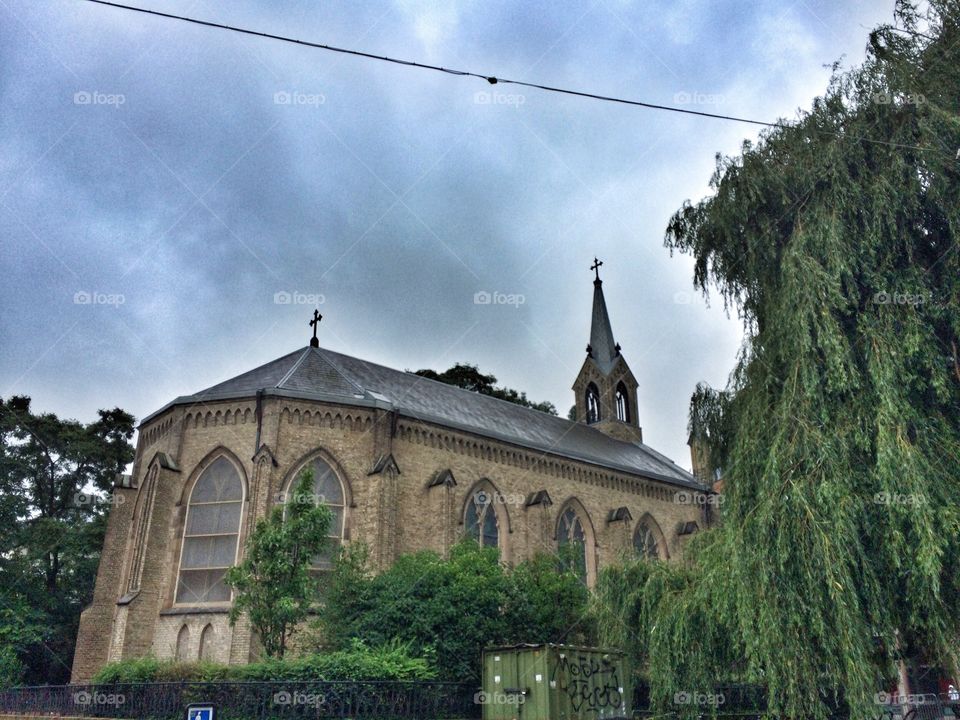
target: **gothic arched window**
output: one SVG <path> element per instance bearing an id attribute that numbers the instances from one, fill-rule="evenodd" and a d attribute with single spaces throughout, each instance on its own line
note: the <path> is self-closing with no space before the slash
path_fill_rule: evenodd
<path id="1" fill-rule="evenodd" d="M 483 547 L 499 547 L 499 524 L 494 504 L 496 498 L 491 491 L 484 489 L 478 489 L 468 497 L 464 518 L 465 533 Z"/>
<path id="2" fill-rule="evenodd" d="M 214 631 L 211 624 L 207 624 L 201 632 L 199 647 L 199 660 L 212 660 L 214 653 Z"/>
<path id="3" fill-rule="evenodd" d="M 184 529 L 176 603 L 200 603 L 229 602 L 232 592 L 223 581 L 226 570 L 234 564 L 236 559 L 243 501 L 243 483 L 236 465 L 221 455 L 203 471 L 195 484 L 190 496 Z"/>
<path id="4" fill-rule="evenodd" d="M 617 384 L 615 400 L 616 406 L 617 419 L 623 422 L 630 423 L 630 414 L 629 397 L 627 389 L 623 382 Z"/>
<path id="5" fill-rule="evenodd" d="M 333 517 L 328 534 L 330 540 L 326 549 L 313 560 L 313 570 L 317 571 L 330 570 L 333 559 L 337 557 L 344 538 L 346 498 L 345 488 L 339 476 L 329 463 L 320 457 L 316 457 L 309 463 L 314 473 L 314 485 L 311 500 L 316 503 L 325 505 L 331 512 Z M 285 501 L 300 499 L 289 497 L 295 488 L 301 473 L 309 465 L 305 464 L 291 479 L 282 498 Z"/>
<path id="6" fill-rule="evenodd" d="M 637 553 L 642 557 L 649 560 L 657 560 L 661 559 L 660 546 L 657 533 L 651 523 L 647 519 L 642 519 L 638 524 L 634 536 L 634 547 Z"/>
<path id="7" fill-rule="evenodd" d="M 178 662 L 185 662 L 190 660 L 188 653 L 189 653 L 189 645 L 190 633 L 189 628 L 185 623 L 178 633 L 176 642 L 175 657 Z"/>
<path id="8" fill-rule="evenodd" d="M 591 382 L 587 386 L 585 399 L 586 403 L 586 422 L 589 424 L 599 422 L 601 418 L 599 392 L 595 384 Z"/>
<path id="9" fill-rule="evenodd" d="M 583 524 L 574 508 L 570 505 L 560 516 L 557 528 L 557 540 L 561 561 L 578 575 L 583 582 L 587 582 L 587 540 Z"/>

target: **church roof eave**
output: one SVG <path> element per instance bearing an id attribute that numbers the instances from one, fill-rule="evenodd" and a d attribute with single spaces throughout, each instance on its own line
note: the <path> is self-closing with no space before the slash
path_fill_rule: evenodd
<path id="1" fill-rule="evenodd" d="M 521 448 L 683 488 L 702 491 L 706 488 L 691 474 L 648 446 L 615 439 L 594 428 L 506 401 L 325 349 L 307 347 L 194 394 L 179 397 L 142 420 L 142 427 L 173 407 L 187 405 L 201 407 L 209 403 L 254 398 L 259 393 L 268 396 L 395 411 L 400 415 L 499 441 Z"/>
<path id="2" fill-rule="evenodd" d="M 389 411 L 395 409 L 391 402 L 367 396 L 353 398 L 341 395 L 327 393 L 300 391 L 272 388 L 264 388 L 261 393 L 266 397 L 281 397 L 361 407 L 382 409 Z M 185 405 L 199 407 L 212 403 L 234 400 L 244 400 L 256 398 L 256 394 L 248 391 L 237 391 L 235 392 L 214 394 L 201 396 L 195 395 L 179 396 L 158 410 L 143 418 L 139 424 L 138 429 L 144 426 L 174 407 Z"/>
<path id="3" fill-rule="evenodd" d="M 556 451 L 536 444 L 523 442 L 507 434 L 493 431 L 479 431 L 474 427 L 421 413 L 417 414 L 406 411 L 402 406 L 397 408 L 400 415 L 417 421 L 421 421 L 503 442 L 517 447 L 587 464 L 603 469 L 619 471 L 637 477 L 653 480 L 688 489 L 707 490 L 695 477 L 678 467 L 676 469 L 690 476 L 688 480 L 678 478 L 655 472 L 640 472 L 626 465 L 613 462 L 601 462 L 595 457 L 568 451 Z M 633 446 L 653 457 L 672 463 L 674 462 L 644 444 L 624 443 Z M 593 428 L 588 428 L 593 432 L 600 434 L 606 439 L 621 442 L 610 437 Z"/>

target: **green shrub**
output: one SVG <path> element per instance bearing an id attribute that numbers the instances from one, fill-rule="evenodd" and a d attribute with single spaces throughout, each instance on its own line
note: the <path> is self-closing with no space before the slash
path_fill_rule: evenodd
<path id="1" fill-rule="evenodd" d="M 208 661 L 199 661 L 195 662 L 178 663 L 174 662 L 159 666 L 153 679 L 158 682 L 202 681 L 208 682 L 231 679 L 233 670 L 230 666 Z"/>
<path id="2" fill-rule="evenodd" d="M 426 680 L 435 678 L 436 674 L 427 659 L 411 657 L 408 644 L 402 644 L 395 641 L 378 648 L 370 648 L 358 640 L 353 642 L 349 649 L 325 653 L 314 653 L 284 660 L 267 660 L 233 669 L 236 679 L 255 680 Z"/>
<path id="3" fill-rule="evenodd" d="M 111 663 L 103 667 L 94 677 L 92 683 L 99 684 L 154 682 L 181 682 L 233 680 L 243 681 L 304 680 L 428 680 L 436 678 L 430 659 L 410 656 L 410 646 L 396 641 L 372 649 L 360 641 L 354 641 L 348 649 L 325 653 L 315 653 L 282 659 L 269 659 L 243 666 L 229 666 L 205 661 L 182 663 L 150 657 Z"/>
<path id="4" fill-rule="evenodd" d="M 590 593 L 574 572 L 568 570 L 556 555 L 540 555 L 511 569 L 504 567 L 495 548 L 482 548 L 468 539 L 453 547 L 448 560 L 428 551 L 399 556 L 394 564 L 379 574 L 371 573 L 363 544 L 353 544 L 339 557 L 325 589 L 315 649 L 319 649 L 320 642 L 347 649 L 352 638 L 360 638 L 375 647 L 396 639 L 409 643 L 413 653 L 423 657 L 436 656 L 435 666 L 441 679 L 461 681 L 480 680 L 481 650 L 488 645 L 533 642 L 569 642 L 593 644 L 594 632 L 587 611 Z"/>
<path id="5" fill-rule="evenodd" d="M 109 663 L 100 669 L 93 677 L 91 683 L 98 684 L 136 683 L 155 681 L 161 670 L 174 664 L 173 660 L 160 660 L 151 656 L 121 661 Z"/>
<path id="6" fill-rule="evenodd" d="M 0 647 L 0 689 L 11 687 L 20 684 L 23 679 L 25 669 L 24 665 L 19 658 L 14 647 L 6 645 Z"/>

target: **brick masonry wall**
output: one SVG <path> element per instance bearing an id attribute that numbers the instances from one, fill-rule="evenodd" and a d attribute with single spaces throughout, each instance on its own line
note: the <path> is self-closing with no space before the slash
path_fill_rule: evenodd
<path id="1" fill-rule="evenodd" d="M 430 549 L 444 554 L 462 536 L 465 502 L 479 488 L 495 496 L 504 560 L 513 562 L 556 549 L 555 530 L 560 513 L 572 503 L 588 531 L 590 575 L 631 551 L 634 528 L 643 517 L 653 518 L 662 532 L 664 550 L 672 559 L 681 556 L 683 540 L 676 533 L 679 523 L 693 520 L 703 527 L 701 506 L 676 501 L 678 489 L 656 481 L 616 473 L 464 433 L 392 416 L 387 411 L 266 397 L 258 426 L 254 399 L 171 409 L 142 428 L 134 470 L 136 490 L 126 490 L 129 501 L 113 506 L 93 603 L 83 612 L 73 673 L 74 682 L 86 681 L 106 660 L 141 656 L 174 657 L 181 629 L 187 627 L 186 657 L 199 658 L 201 633 L 210 625 L 209 658 L 220 662 L 245 663 L 257 654 L 248 623 L 228 624 L 224 605 L 188 609 L 174 604 L 180 551 L 189 493 L 204 467 L 223 454 L 240 468 L 245 488 L 239 547 L 258 518 L 262 518 L 304 464 L 319 455 L 336 469 L 346 487 L 345 540 L 368 544 L 375 567 L 386 567 L 398 554 Z M 149 519 L 145 517 L 146 478 L 155 469 L 157 488 Z M 139 523 L 149 520 L 143 541 L 141 580 L 135 582 Z M 372 472 L 379 458 L 392 454 L 401 472 Z M 526 498 L 542 489 L 548 492 L 553 505 L 526 507 Z M 436 472 L 450 469 L 457 484 L 427 487 Z M 634 519 L 607 523 L 610 510 L 626 506 Z M 117 600 L 126 593 L 128 602 L 118 607 Z"/>
<path id="2" fill-rule="evenodd" d="M 111 507 L 95 585 L 93 602 L 82 612 L 72 669 L 72 682 L 80 682 L 79 678 L 87 678 L 106 662 L 114 617 L 115 603 L 120 594 L 119 581 L 126 558 L 126 539 L 134 509 L 134 502 L 137 494 L 137 490 L 116 488 L 114 492 L 114 503 Z"/>

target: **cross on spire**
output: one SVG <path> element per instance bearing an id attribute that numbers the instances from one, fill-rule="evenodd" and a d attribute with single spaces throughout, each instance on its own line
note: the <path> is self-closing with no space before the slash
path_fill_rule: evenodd
<path id="1" fill-rule="evenodd" d="M 308 324 L 313 327 L 313 335 L 309 345 L 312 347 L 319 347 L 319 342 L 317 336 L 318 325 L 322 319 L 322 315 L 315 308 L 313 319 Z"/>
<path id="2" fill-rule="evenodd" d="M 603 265 L 603 262 L 598 260 L 595 256 L 593 265 L 590 266 L 590 270 L 595 271 L 596 275 L 595 281 L 599 281 L 599 267 Z"/>

